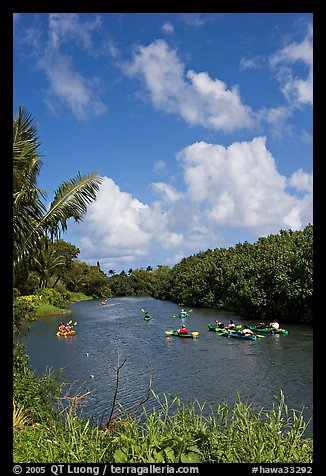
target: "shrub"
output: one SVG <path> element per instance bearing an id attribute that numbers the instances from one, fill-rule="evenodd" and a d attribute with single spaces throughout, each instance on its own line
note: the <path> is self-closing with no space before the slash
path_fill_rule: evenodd
<path id="1" fill-rule="evenodd" d="M 47 303 L 59 308 L 66 308 L 67 304 L 67 299 L 70 295 L 69 294 L 65 295 L 64 295 L 60 293 L 54 289 L 50 288 L 41 288 L 37 293 L 37 294 L 42 301 L 42 302 Z"/>
<path id="2" fill-rule="evenodd" d="M 13 317 L 14 331 L 19 330 L 20 327 L 23 321 L 31 321 L 36 319 L 36 310 L 38 305 L 39 299 L 38 297 L 33 295 L 27 296 L 19 296 L 13 300 Z"/>

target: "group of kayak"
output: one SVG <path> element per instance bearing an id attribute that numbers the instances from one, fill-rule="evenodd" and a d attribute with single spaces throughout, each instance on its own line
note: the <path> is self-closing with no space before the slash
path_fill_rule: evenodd
<path id="1" fill-rule="evenodd" d="M 220 320 L 216 320 L 214 324 L 208 324 L 209 331 L 215 331 L 218 335 L 228 337 L 251 340 L 255 340 L 259 337 L 265 337 L 256 333 L 284 334 L 288 334 L 288 330 L 280 327 L 277 319 L 276 319 L 268 325 L 262 323 L 255 325 L 236 325 L 231 319 L 226 327 Z M 169 330 L 165 331 L 166 335 L 176 336 L 184 338 L 194 338 L 199 336 L 199 332 L 190 332 L 186 327 L 184 322 L 188 315 L 193 309 L 186 311 L 182 308 L 178 316 L 174 315 L 174 318 L 178 317 L 182 320 L 182 324 L 178 330 Z M 77 334 L 74 327 L 77 323 L 76 321 L 73 326 L 71 320 L 66 324 L 61 322 L 56 336 L 73 336 Z M 145 321 L 150 321 L 152 317 L 149 312 L 142 309 Z M 105 305 L 108 300 L 103 300 L 100 305 Z"/>
<path id="2" fill-rule="evenodd" d="M 181 309 L 179 316 L 173 315 L 174 318 L 178 317 L 182 319 L 182 323 L 181 327 L 177 330 L 169 330 L 165 331 L 165 334 L 168 335 L 177 336 L 187 338 L 193 338 L 198 337 L 199 333 L 200 332 L 189 332 L 184 323 L 184 320 L 188 317 L 188 313 L 192 312 L 192 309 L 186 311 L 183 309 Z M 144 312 L 144 321 L 148 321 L 152 319 L 152 316 L 147 312 L 143 309 L 142 308 L 142 312 Z"/>
<path id="3" fill-rule="evenodd" d="M 255 325 L 236 325 L 231 319 L 226 327 L 221 321 L 217 320 L 216 319 L 215 324 L 208 324 L 208 330 L 217 332 L 221 336 L 229 337 L 248 340 L 255 340 L 259 337 L 265 337 L 256 332 L 275 334 L 288 334 L 288 330 L 281 328 L 277 319 L 276 319 L 268 325 L 262 323 Z M 182 308 L 179 316 L 171 316 L 174 317 L 178 317 L 182 319 L 182 326 L 177 330 L 172 330 L 172 329 L 165 331 L 166 335 L 176 336 L 186 338 L 194 338 L 199 336 L 199 332 L 190 332 L 186 327 L 184 323 L 185 319 L 192 310 L 186 311 Z M 151 315 L 142 308 L 142 312 L 145 312 L 144 320 L 148 320 L 152 319 Z"/>
<path id="4" fill-rule="evenodd" d="M 222 336 L 238 338 L 250 340 L 255 340 L 259 337 L 265 337 L 257 334 L 257 332 L 273 334 L 288 334 L 288 330 L 280 328 L 277 318 L 273 322 L 268 325 L 261 323 L 257 325 L 235 325 L 231 319 L 226 327 L 221 321 L 216 320 L 214 325 L 209 323 L 208 328 L 210 331 L 214 331 L 218 333 L 218 335 Z"/>

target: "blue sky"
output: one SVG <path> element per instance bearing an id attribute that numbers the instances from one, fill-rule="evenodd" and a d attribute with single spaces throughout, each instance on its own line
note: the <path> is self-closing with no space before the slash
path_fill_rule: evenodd
<path id="1" fill-rule="evenodd" d="M 312 221 L 312 87 L 313 19 L 310 13 L 89 13 L 19 13 L 14 15 L 14 115 L 21 104 L 29 110 L 38 126 L 43 164 L 37 185 L 46 191 L 49 203 L 57 186 L 78 174 L 96 172 L 104 178 L 95 202 L 91 204 L 82 223 L 72 223 L 63 238 L 81 248 L 80 259 L 94 265 L 99 260 L 103 271 L 162 265 L 172 266 L 184 257 L 209 248 L 228 247 L 243 241 L 255 242 L 259 237 L 285 229 L 300 230 Z"/>

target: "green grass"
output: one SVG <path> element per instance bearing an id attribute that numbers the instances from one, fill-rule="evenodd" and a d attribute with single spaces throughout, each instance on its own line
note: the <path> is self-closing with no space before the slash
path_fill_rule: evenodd
<path id="1" fill-rule="evenodd" d="M 14 434 L 14 463 L 56 462 L 97 463 L 104 462 L 127 463 L 196 463 L 205 462 L 212 463 L 243 462 L 268 463 L 312 463 L 312 440 L 301 438 L 306 427 L 300 413 L 284 418 L 279 415 L 289 410 L 282 401 L 271 410 L 254 411 L 251 406 L 238 400 L 233 408 L 219 405 L 207 415 L 203 415 L 203 406 L 197 402 L 184 406 L 177 397 L 174 401 L 176 407 L 170 415 L 170 404 L 163 405 L 160 411 L 154 409 L 151 413 L 144 412 L 142 423 L 135 418 L 128 417 L 116 420 L 115 428 L 110 432 L 100 427 L 91 427 L 89 420 L 83 421 L 70 409 L 65 416 L 65 420 L 48 425 L 28 426 Z"/>
<path id="2" fill-rule="evenodd" d="M 61 308 L 41 301 L 37 308 L 36 312 L 36 316 L 39 317 L 49 316 L 54 315 L 61 315 L 70 314 L 71 312 L 72 311 L 66 308 Z M 80 292 L 73 292 L 75 293 L 71 293 L 70 302 L 71 303 L 92 299 L 92 297 L 87 296 L 84 294 Z"/>
<path id="3" fill-rule="evenodd" d="M 208 408 L 197 400 L 190 404 L 184 405 L 179 398 L 166 395 L 159 397 L 152 392 L 156 401 L 155 407 L 151 410 L 144 408 L 142 414 L 136 418 L 127 412 L 121 407 L 110 430 L 102 426 L 91 424 L 89 419 L 83 419 L 79 416 L 78 403 L 83 396 L 75 396 L 70 399 L 70 405 L 63 407 L 62 390 L 57 377 L 50 374 L 37 379 L 28 364 L 28 356 L 24 355 L 21 344 L 14 344 L 14 391 L 15 411 L 22 409 L 22 419 L 15 425 L 13 446 L 14 450 L 13 459 L 15 463 L 67 463 L 99 463 L 103 462 L 122 463 L 226 463 L 230 462 L 243 463 L 311 463 L 313 459 L 313 439 L 305 437 L 307 425 L 303 417 L 303 411 L 290 410 L 287 406 L 282 392 L 269 409 L 262 408 L 255 410 L 250 403 L 242 402 L 239 396 L 232 407 L 226 404 L 218 404 Z M 53 402 L 57 402 L 55 410 Z"/>
<path id="4" fill-rule="evenodd" d="M 79 292 L 70 292 L 71 298 L 70 296 L 70 301 L 71 303 L 76 302 L 88 300 L 92 300 L 93 298 L 84 294 L 85 293 Z"/>
<path id="5" fill-rule="evenodd" d="M 71 313 L 72 312 L 68 309 L 63 309 L 47 303 L 43 303 L 41 302 L 38 306 L 36 312 L 36 316 L 38 317 L 45 316 L 58 315 L 62 315 Z"/>

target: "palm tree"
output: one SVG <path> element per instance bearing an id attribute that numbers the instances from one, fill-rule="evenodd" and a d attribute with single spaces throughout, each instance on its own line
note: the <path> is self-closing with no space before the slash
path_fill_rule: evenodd
<path id="1" fill-rule="evenodd" d="M 34 257 L 33 267 L 38 274 L 40 278 L 40 282 L 39 287 L 44 288 L 48 287 L 49 281 L 54 275 L 58 271 L 66 266 L 67 261 L 66 257 L 62 255 L 58 255 L 56 250 L 50 240 L 46 235 L 40 242 L 38 247 L 37 252 Z"/>
<path id="2" fill-rule="evenodd" d="M 14 272 L 19 265 L 20 270 L 27 264 L 34 250 L 45 236 L 49 236 L 52 240 L 60 237 L 61 233 L 67 230 L 69 217 L 77 222 L 82 220 L 87 210 L 87 206 L 91 201 L 95 200 L 102 178 L 94 173 L 84 176 L 79 173 L 69 181 L 64 181 L 55 192 L 53 201 L 47 211 L 43 201 L 46 197 L 45 192 L 37 187 L 37 180 L 42 164 L 38 151 L 40 144 L 37 137 L 37 129 L 29 112 L 21 106 L 17 116 L 13 121 L 13 224 L 14 258 Z"/>

